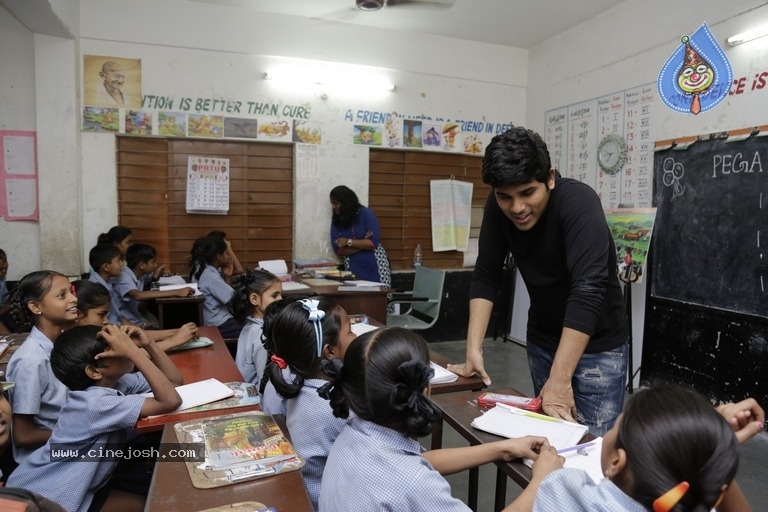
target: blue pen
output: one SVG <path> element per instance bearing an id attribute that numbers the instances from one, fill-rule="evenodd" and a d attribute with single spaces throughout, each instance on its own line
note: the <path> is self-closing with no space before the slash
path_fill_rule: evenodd
<path id="1" fill-rule="evenodd" d="M 590 447 L 596 444 L 594 441 L 577 445 L 557 450 L 557 454 L 561 454 L 566 453 L 572 451 L 577 451 L 581 454 L 586 454 L 586 448 Z M 581 451 L 584 450 L 584 453 Z"/>

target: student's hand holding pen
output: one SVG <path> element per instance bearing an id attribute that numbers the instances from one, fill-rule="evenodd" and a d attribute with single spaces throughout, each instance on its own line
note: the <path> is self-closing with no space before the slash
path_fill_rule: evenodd
<path id="1" fill-rule="evenodd" d="M 176 335 L 178 338 L 182 339 L 186 342 L 194 339 L 198 339 L 198 328 L 192 321 L 181 326 L 178 331 Z"/>
<path id="2" fill-rule="evenodd" d="M 509 461 L 521 458 L 529 458 L 535 461 L 542 448 L 549 445 L 547 438 L 540 436 L 526 436 L 524 437 L 508 439 L 498 442 L 503 444 L 504 452 L 500 460 Z"/>
<path id="3" fill-rule="evenodd" d="M 565 462 L 565 458 L 557 453 L 557 450 L 546 441 L 540 448 L 538 454 L 534 457 L 528 457 L 534 460 L 532 471 L 531 483 L 540 482 L 545 476 L 554 471 L 563 467 Z"/>

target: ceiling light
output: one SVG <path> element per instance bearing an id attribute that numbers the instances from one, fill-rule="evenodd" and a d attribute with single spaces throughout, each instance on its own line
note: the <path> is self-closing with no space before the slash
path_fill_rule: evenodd
<path id="1" fill-rule="evenodd" d="M 356 0 L 356 4 L 358 9 L 364 11 L 375 11 L 381 9 L 384 5 L 384 0 Z"/>
<path id="2" fill-rule="evenodd" d="M 768 25 L 757 27 L 757 28 L 746 31 L 730 37 L 726 39 L 726 43 L 730 46 L 736 46 L 768 35 Z"/>

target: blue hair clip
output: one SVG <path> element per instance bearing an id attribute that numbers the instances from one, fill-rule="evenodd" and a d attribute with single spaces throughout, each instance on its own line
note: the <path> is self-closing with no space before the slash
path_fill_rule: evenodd
<path id="1" fill-rule="evenodd" d="M 302 305 L 303 308 L 309 312 L 308 320 L 313 323 L 317 341 L 317 355 L 319 358 L 322 354 L 322 342 L 323 338 L 321 321 L 325 316 L 325 312 L 319 309 L 318 310 L 319 301 L 315 299 L 303 299 L 299 301 Z"/>

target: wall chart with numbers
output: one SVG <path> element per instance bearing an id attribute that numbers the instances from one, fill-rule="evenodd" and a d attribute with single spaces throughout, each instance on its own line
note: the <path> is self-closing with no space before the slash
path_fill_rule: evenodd
<path id="1" fill-rule="evenodd" d="M 591 185 L 600 197 L 604 208 L 648 208 L 652 204 L 653 146 L 650 122 L 655 90 L 652 83 L 551 110 L 546 112 L 544 137 L 549 149 L 552 166 L 560 171 L 563 176 L 577 179 Z"/>
<path id="2" fill-rule="evenodd" d="M 229 209 L 230 171 L 230 164 L 229 159 L 203 156 L 189 156 L 188 161 L 186 203 L 186 209 L 188 213 L 215 213 L 226 214 Z"/>

